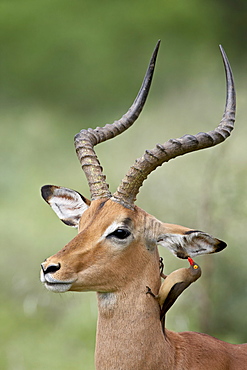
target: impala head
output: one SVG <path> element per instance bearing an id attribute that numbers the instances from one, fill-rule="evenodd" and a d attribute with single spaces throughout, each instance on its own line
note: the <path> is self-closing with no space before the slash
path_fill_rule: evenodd
<path id="1" fill-rule="evenodd" d="M 76 191 L 65 188 L 49 185 L 42 187 L 42 196 L 65 224 L 78 228 L 78 235 L 56 254 L 46 260 L 42 263 L 41 280 L 49 290 L 56 292 L 64 292 L 68 290 L 83 291 L 114 292 L 134 281 L 135 277 L 152 267 L 159 273 L 159 258 L 157 250 L 157 245 L 165 246 L 177 256 L 183 258 L 193 257 L 202 254 L 218 252 L 226 247 L 225 243 L 203 232 L 186 228 L 182 226 L 163 223 L 134 205 L 139 190 L 143 182 L 154 169 L 171 159 L 189 152 L 202 149 L 216 145 L 226 139 L 232 131 L 235 117 L 235 94 L 232 73 L 228 60 L 222 48 L 221 51 L 226 72 L 227 88 L 227 96 L 225 109 L 222 120 L 216 129 L 207 133 L 199 133 L 194 136 L 186 135 L 178 139 L 174 139 L 145 152 L 143 156 L 137 159 L 124 178 L 115 193 L 111 194 L 102 169 L 94 150 L 95 145 L 116 136 L 124 131 L 133 124 L 141 112 L 147 97 L 151 83 L 159 46 L 159 41 L 153 54 L 141 88 L 133 104 L 126 114 L 119 120 L 105 126 L 94 129 L 83 130 L 75 136 L 75 145 L 77 154 L 88 181 L 92 200 L 88 200 Z"/>

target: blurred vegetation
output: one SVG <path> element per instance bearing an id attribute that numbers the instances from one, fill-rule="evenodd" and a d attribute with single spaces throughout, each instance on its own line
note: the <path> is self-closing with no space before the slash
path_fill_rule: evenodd
<path id="1" fill-rule="evenodd" d="M 1 147 L 1 197 L 0 202 L 1 246 L 0 273 L 1 284 L 0 299 L 0 368 L 11 370 L 43 369 L 47 367 L 66 369 L 94 369 L 93 359 L 97 312 L 95 293 L 56 295 L 45 291 L 39 281 L 39 264 L 48 256 L 56 252 L 75 235 L 75 231 L 63 226 L 40 197 L 39 190 L 43 184 L 49 183 L 71 187 L 89 197 L 87 185 L 74 152 L 73 137 L 80 129 L 112 122 L 128 109 L 138 90 L 155 43 L 161 37 L 162 43 L 150 97 L 139 121 L 124 135 L 99 146 L 97 150 L 113 191 L 133 161 L 154 144 L 181 135 L 214 128 L 221 118 L 225 97 L 224 71 L 217 46 L 220 42 L 226 50 L 234 71 L 238 95 L 238 111 L 236 128 L 231 139 L 219 147 L 180 158 L 153 173 L 142 188 L 137 204 L 161 220 L 205 230 L 228 242 L 228 249 L 217 255 L 202 257 L 197 261 L 203 268 L 203 277 L 181 297 L 168 315 L 167 327 L 176 331 L 189 330 L 205 331 L 222 339 L 237 343 L 247 341 L 246 295 L 247 291 L 246 245 L 247 195 L 247 162 L 245 109 L 247 100 L 246 76 L 247 56 L 246 40 L 247 22 L 247 2 L 243 0 L 140 1 L 63 1 L 0 0 L 1 83 L 0 87 Z M 160 250 L 166 262 L 166 273 L 185 265 L 166 251 Z"/>

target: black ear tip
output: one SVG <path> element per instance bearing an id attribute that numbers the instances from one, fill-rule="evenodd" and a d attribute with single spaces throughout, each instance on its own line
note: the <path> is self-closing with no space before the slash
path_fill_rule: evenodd
<path id="1" fill-rule="evenodd" d="M 47 203 L 48 201 L 51 196 L 53 192 L 52 190 L 53 186 L 51 185 L 45 185 L 41 187 L 41 194 L 43 198 Z"/>
<path id="2" fill-rule="evenodd" d="M 227 245 L 224 241 L 220 240 L 218 240 L 218 246 L 217 244 L 215 252 L 219 252 L 226 248 L 227 246 Z"/>

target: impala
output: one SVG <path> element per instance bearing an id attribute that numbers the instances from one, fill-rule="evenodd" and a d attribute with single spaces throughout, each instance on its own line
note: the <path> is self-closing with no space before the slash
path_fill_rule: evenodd
<path id="1" fill-rule="evenodd" d="M 166 247 L 177 256 L 181 258 L 193 257 L 201 254 L 218 252 L 226 247 L 225 243 L 204 232 L 176 225 L 164 223 L 137 207 L 134 203 L 139 190 L 147 176 L 160 165 L 180 155 L 216 145 L 224 141 L 231 133 L 235 118 L 235 94 L 232 73 L 228 60 L 222 48 L 221 52 L 226 72 L 227 88 L 226 105 L 222 120 L 216 129 L 207 133 L 199 133 L 194 136 L 189 135 L 157 145 L 154 149 L 145 151 L 144 155 L 135 161 L 114 194 L 110 193 L 102 168 L 94 150 L 94 146 L 118 135 L 130 127 L 138 117 L 145 103 L 151 83 L 159 45 L 159 41 L 154 51 L 140 90 L 130 109 L 118 121 L 95 129 L 83 130 L 75 136 L 75 148 L 90 188 L 91 200 L 87 199 L 76 191 L 57 186 L 47 185 L 42 188 L 42 196 L 64 223 L 73 227 L 78 227 L 78 235 L 56 254 L 46 259 L 41 266 L 41 281 L 47 289 L 54 292 L 79 291 L 93 291 L 97 292 L 99 314 L 98 319 L 95 358 L 96 369 L 134 370 L 187 369 L 247 369 L 247 345 L 233 345 L 203 334 L 191 332 L 176 333 L 162 328 L 160 317 L 160 306 L 158 300 L 147 294 L 147 286 L 157 296 L 161 284 L 158 245 Z"/>

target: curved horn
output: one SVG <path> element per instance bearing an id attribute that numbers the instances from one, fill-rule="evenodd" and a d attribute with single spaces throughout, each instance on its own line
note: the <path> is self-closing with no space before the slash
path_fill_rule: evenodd
<path id="1" fill-rule="evenodd" d="M 74 141 L 77 154 L 83 170 L 87 178 L 92 199 L 95 199 L 107 197 L 107 198 L 111 197 L 108 184 L 106 182 L 106 178 L 103 174 L 103 170 L 101 166 L 94 150 L 94 146 L 109 139 L 113 138 L 128 129 L 136 120 L 140 114 L 144 106 L 151 85 L 155 64 L 160 43 L 160 41 L 158 41 L 153 53 L 145 76 L 142 85 L 136 98 L 129 110 L 118 120 L 111 124 L 107 124 L 103 127 L 98 127 L 94 129 L 81 130 L 75 137 Z"/>
<path id="2" fill-rule="evenodd" d="M 113 200 L 120 203 L 129 208 L 132 208 L 140 187 L 149 174 L 159 166 L 173 158 L 194 151 L 210 147 L 218 144 L 224 141 L 231 133 L 234 127 L 236 103 L 234 84 L 233 76 L 229 62 L 225 53 L 221 45 L 220 44 L 220 49 L 222 56 L 225 69 L 226 77 L 227 93 L 225 109 L 221 122 L 215 130 L 206 133 L 200 132 L 194 136 L 190 135 L 185 135 L 178 139 L 172 139 L 168 141 L 163 145 L 157 144 L 155 148 L 151 150 L 147 150 L 143 156 L 136 160 L 133 166 L 129 170 L 122 182 L 113 196 Z"/>

